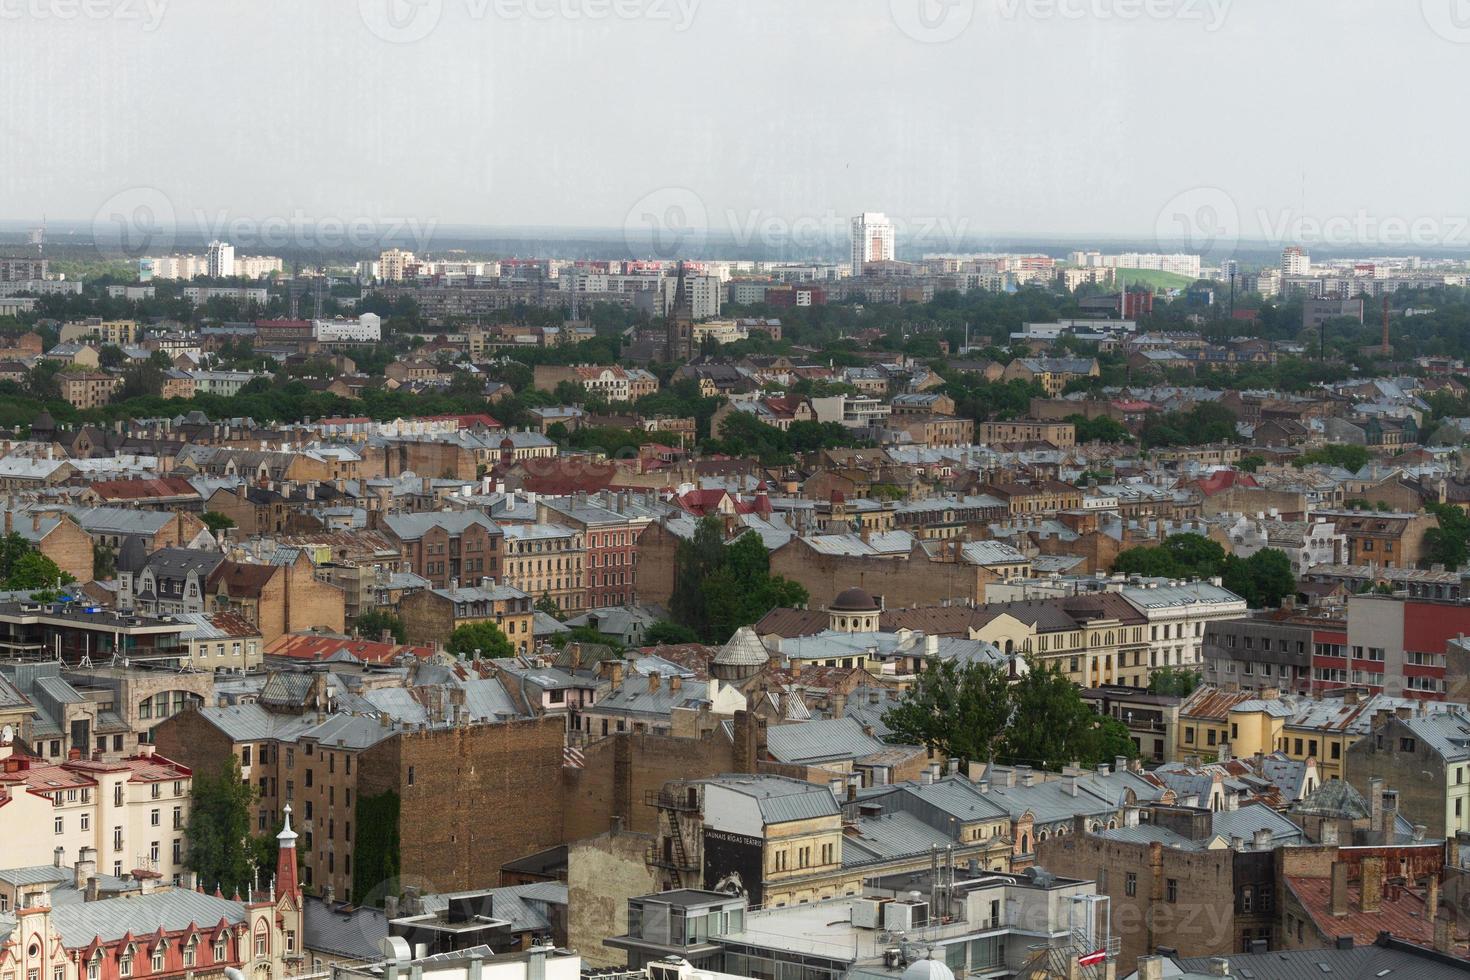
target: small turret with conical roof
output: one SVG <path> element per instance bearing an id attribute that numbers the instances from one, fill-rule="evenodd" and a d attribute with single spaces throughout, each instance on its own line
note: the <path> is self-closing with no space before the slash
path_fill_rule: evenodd
<path id="1" fill-rule="evenodd" d="M 723 681 L 740 681 L 755 675 L 769 662 L 769 655 L 754 630 L 747 626 L 741 626 L 714 657 L 710 669 L 711 676 Z"/>

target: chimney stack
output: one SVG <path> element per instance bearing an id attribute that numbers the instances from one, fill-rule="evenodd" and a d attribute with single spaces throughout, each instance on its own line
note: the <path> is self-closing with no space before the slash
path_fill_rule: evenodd
<path id="1" fill-rule="evenodd" d="M 1349 910 L 1347 864 L 1335 862 L 1331 866 L 1330 913 L 1335 917 L 1345 917 Z"/>
<path id="2" fill-rule="evenodd" d="M 650 692 L 659 690 L 660 684 L 660 674 L 656 671 L 652 671 L 648 676 L 648 689 Z"/>
<path id="3" fill-rule="evenodd" d="M 1381 905 L 1382 892 L 1384 873 L 1384 859 L 1380 856 L 1364 857 L 1360 864 L 1361 888 L 1361 911 L 1367 913 L 1379 912 Z"/>

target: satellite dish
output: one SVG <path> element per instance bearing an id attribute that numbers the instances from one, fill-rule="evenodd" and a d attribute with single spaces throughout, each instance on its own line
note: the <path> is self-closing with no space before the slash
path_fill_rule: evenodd
<path id="1" fill-rule="evenodd" d="M 14 730 L 12 726 L 6 725 L 0 732 L 0 744 L 9 744 L 13 742 L 14 738 Z"/>

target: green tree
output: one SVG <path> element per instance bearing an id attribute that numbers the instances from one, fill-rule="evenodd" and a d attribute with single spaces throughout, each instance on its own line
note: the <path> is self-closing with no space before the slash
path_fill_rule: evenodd
<path id="1" fill-rule="evenodd" d="M 1254 608 L 1279 607 L 1283 598 L 1294 593 L 1296 589 L 1296 580 L 1288 556 L 1278 549 L 1265 548 L 1244 559 L 1231 556 L 1226 560 L 1223 570 L 1223 586 L 1242 597 Z"/>
<path id="2" fill-rule="evenodd" d="M 254 879 L 253 848 L 250 837 L 250 809 L 257 798 L 254 789 L 243 780 L 238 759 L 231 754 L 214 775 L 196 770 L 193 777 L 186 838 L 188 842 L 188 864 L 206 890 L 218 889 L 226 895 L 247 891 Z"/>
<path id="3" fill-rule="evenodd" d="M 1084 444 L 1096 442 L 1111 443 L 1123 443 L 1133 441 L 1130 433 L 1119 421 L 1107 416 L 1099 416 L 1090 419 L 1080 414 L 1075 414 L 1066 417 L 1065 421 L 1072 422 L 1077 430 L 1075 434 L 1077 443 Z"/>
<path id="4" fill-rule="evenodd" d="M 1162 667 L 1152 673 L 1148 689 L 1150 693 L 1169 696 L 1184 697 L 1193 692 L 1199 684 L 1201 679 L 1198 673 L 1185 669 L 1173 667 Z"/>
<path id="5" fill-rule="evenodd" d="M 1011 709 L 1011 694 L 1007 670 L 998 666 L 978 661 L 961 665 L 952 660 L 931 662 L 902 700 L 885 714 L 884 721 L 897 741 L 923 745 L 931 751 L 966 763 L 993 759 L 1004 735 Z"/>
<path id="6" fill-rule="evenodd" d="M 1423 539 L 1423 555 L 1420 566 L 1427 568 L 1439 563 L 1448 569 L 1457 569 L 1463 566 L 1467 560 L 1467 544 L 1470 540 L 1470 516 L 1457 507 L 1436 503 L 1426 505 L 1426 510 L 1438 519 L 1438 526 L 1427 530 Z"/>
<path id="7" fill-rule="evenodd" d="M 54 561 L 41 553 L 32 550 L 16 560 L 4 582 L 4 587 L 8 590 L 51 589 L 59 584 L 69 584 L 75 582 L 75 577 L 60 570 Z"/>
<path id="8" fill-rule="evenodd" d="M 121 348 L 115 345 L 110 344 L 102 346 L 98 352 L 99 366 L 104 369 L 114 369 L 123 365 L 127 360 L 127 355 Z"/>
<path id="9" fill-rule="evenodd" d="M 399 645 L 407 642 L 406 626 L 400 617 L 386 611 L 373 609 L 360 614 L 354 621 L 354 627 L 360 635 L 375 640 L 386 631 Z"/>
<path id="10" fill-rule="evenodd" d="M 1249 473 L 1255 473 L 1267 462 L 1265 458 L 1258 454 L 1250 454 L 1241 458 L 1236 465 L 1237 470 Z"/>
<path id="11" fill-rule="evenodd" d="M 1339 443 L 1331 443 L 1301 455 L 1292 462 L 1296 468 L 1303 468 L 1309 465 L 1318 464 L 1342 468 L 1355 473 L 1362 468 L 1372 459 L 1369 451 L 1363 446 Z"/>
<path id="12" fill-rule="evenodd" d="M 1221 575 L 1227 557 L 1222 546 L 1204 536 L 1192 533 L 1171 535 L 1162 545 L 1136 547 L 1120 553 L 1115 561 L 1114 571 L 1125 574 L 1135 574 L 1152 577 L 1205 579 Z"/>
<path id="13" fill-rule="evenodd" d="M 800 584 L 769 573 L 769 553 L 757 533 L 748 532 L 726 546 L 722 523 L 715 517 L 701 519 L 692 538 L 681 542 L 676 552 L 675 587 L 670 603 L 672 621 L 693 631 L 702 641 L 722 643 L 740 626 L 752 624 L 773 608 L 805 604 L 810 597 Z"/>
<path id="14" fill-rule="evenodd" d="M 514 647 L 504 633 L 491 621 L 482 621 L 461 626 L 455 629 L 449 638 L 446 647 L 449 653 L 459 656 L 470 656 L 477 650 L 482 657 L 495 658 L 511 657 L 515 655 Z"/>
<path id="15" fill-rule="evenodd" d="M 697 643 L 699 639 L 692 629 L 667 620 L 659 620 L 650 626 L 643 635 L 643 642 L 647 645 L 654 645 L 667 644 L 671 645 Z"/>
<path id="16" fill-rule="evenodd" d="M 673 620 L 702 636 L 708 630 L 709 616 L 705 601 L 704 582 L 723 566 L 725 553 L 723 524 L 716 518 L 708 517 L 699 521 L 691 538 L 681 541 L 676 549 L 674 585 L 670 600 L 670 613 Z"/>
<path id="17" fill-rule="evenodd" d="M 1028 670 L 1011 688 L 1011 719 L 1003 740 L 1001 755 L 1005 761 L 1055 770 L 1074 761 L 1090 767 L 1118 756 L 1137 757 L 1138 751 L 1122 722 L 1097 714 L 1081 697 L 1076 687 L 1057 666 L 1031 661 Z"/>
<path id="18" fill-rule="evenodd" d="M 105 580 L 113 578 L 116 574 L 116 551 L 113 547 L 97 541 L 93 546 L 93 578 L 97 580 Z"/>
<path id="19" fill-rule="evenodd" d="M 237 526 L 235 521 L 227 515 L 219 512 L 205 511 L 201 516 L 202 521 L 213 535 L 222 530 L 233 528 Z"/>
<path id="20" fill-rule="evenodd" d="M 1120 756 L 1135 757 L 1138 753 L 1125 726 L 1118 721 L 1098 714 L 1082 699 L 1076 686 L 1056 667 L 1029 660 L 1027 672 L 1013 681 L 1004 667 L 978 662 L 960 665 L 952 661 L 931 663 L 883 718 L 893 742 L 923 745 L 931 751 L 965 763 L 979 760 L 1026 764 L 1055 769 L 1076 760 L 1090 766 Z"/>
<path id="21" fill-rule="evenodd" d="M 558 603 L 552 598 L 548 592 L 543 592 L 543 595 L 535 602 L 535 609 L 559 621 L 564 620 L 564 615 L 562 610 Z"/>

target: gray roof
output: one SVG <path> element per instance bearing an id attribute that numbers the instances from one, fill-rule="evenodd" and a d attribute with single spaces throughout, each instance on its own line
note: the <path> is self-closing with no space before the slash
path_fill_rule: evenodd
<path id="1" fill-rule="evenodd" d="M 203 707 L 199 709 L 200 716 L 235 741 L 257 741 L 271 738 L 293 742 L 303 732 L 315 724 L 315 716 L 309 719 L 303 717 L 273 713 L 254 703 L 216 707 Z"/>
<path id="2" fill-rule="evenodd" d="M 1300 828 L 1283 815 L 1262 804 L 1251 804 L 1232 811 L 1215 812 L 1212 816 L 1212 825 L 1215 833 L 1227 837 L 1239 837 L 1249 843 L 1258 830 L 1271 830 L 1273 846 L 1306 843 L 1305 838 Z"/>
<path id="3" fill-rule="evenodd" d="M 619 687 L 610 691 L 592 705 L 592 710 L 599 713 L 625 713 L 670 716 L 674 707 L 696 707 L 707 701 L 707 683 L 702 681 L 681 681 L 679 690 L 674 690 L 668 681 L 661 682 L 656 690 L 650 690 L 648 683 L 640 677 L 625 682 Z"/>
<path id="4" fill-rule="evenodd" d="M 415 540 L 434 527 L 442 527 L 452 535 L 460 535 L 470 526 L 478 525 L 492 532 L 499 531 L 498 525 L 481 511 L 456 511 L 389 515 L 384 522 L 389 531 L 401 540 Z"/>
<path id="5" fill-rule="evenodd" d="M 79 525 L 87 532 L 120 535 L 154 535 L 176 517 L 172 513 L 148 511 L 117 507 L 94 507 L 90 508 L 75 508 L 70 511 Z"/>
<path id="6" fill-rule="evenodd" d="M 1232 953 L 1228 958 L 1231 976 L 1253 980 L 1323 980 L 1327 978 L 1362 980 L 1412 978 L 1416 980 L 1464 980 L 1470 968 L 1464 961 L 1444 958 L 1426 950 L 1419 951 L 1409 945 L 1395 942 L 1395 946 L 1358 946 L 1351 949 L 1281 950 L 1255 954 Z M 1210 956 L 1166 960 L 1163 976 L 1168 977 L 1206 977 L 1212 975 Z"/>
<path id="7" fill-rule="evenodd" d="M 989 796 L 1008 810 L 1012 817 L 1019 817 L 1029 810 L 1034 815 L 1036 826 L 1072 820 L 1077 814 L 1098 815 L 1116 812 L 1125 804 L 1127 791 L 1132 790 L 1140 803 L 1157 801 L 1164 793 L 1164 788 L 1138 774 L 1130 772 L 1111 772 L 1106 776 L 1093 772 L 1076 777 L 1076 795 L 1071 794 L 1066 779 L 1037 780 L 1028 788 L 1018 780 L 1015 786 L 1007 786 L 993 779 L 989 784 Z"/>
<path id="8" fill-rule="evenodd" d="M 568 901 L 567 883 L 554 881 L 524 884 L 497 888 L 426 895 L 421 900 L 426 913 L 439 913 L 447 910 L 452 898 L 488 896 L 491 901 L 491 917 L 508 921 L 512 932 L 547 932 L 552 928 L 549 906 L 566 906 Z"/>
<path id="9" fill-rule="evenodd" d="M 1345 780 L 1330 780 L 1323 783 L 1310 794 L 1290 807 L 1290 811 L 1297 814 L 1351 819 L 1355 820 L 1366 819 L 1371 816 L 1371 809 L 1367 800 Z"/>
<path id="10" fill-rule="evenodd" d="M 857 759 L 884 751 L 888 746 L 876 738 L 865 733 L 860 722 L 850 717 L 825 719 L 771 726 L 767 730 L 767 750 L 779 762 L 797 764 Z"/>
<path id="11" fill-rule="evenodd" d="M 0 881 L 11 885 L 18 886 L 63 882 L 74 878 L 74 871 L 68 867 L 58 867 L 54 865 L 40 865 L 5 869 L 0 869 Z"/>
<path id="12" fill-rule="evenodd" d="M 318 898 L 308 896 L 305 900 L 304 913 L 303 944 L 308 951 L 330 953 L 350 960 L 375 962 L 381 959 L 378 943 L 388 935 L 387 916 L 382 910 L 366 906 L 359 906 L 348 908 L 330 906 Z"/>
<path id="13" fill-rule="evenodd" d="M 828 788 L 786 777 L 778 776 L 725 775 L 703 781 L 756 799 L 764 823 L 770 824 L 839 815 L 840 811 L 835 798 Z"/>
<path id="14" fill-rule="evenodd" d="M 1470 716 L 1460 712 L 1447 712 L 1440 714 L 1404 719 L 1399 721 L 1447 761 L 1464 761 L 1470 758 Z"/>
<path id="15" fill-rule="evenodd" d="M 161 928 L 170 932 L 183 930 L 192 925 L 204 928 L 215 926 L 221 919 L 232 925 L 245 921 L 244 904 L 181 888 L 148 895 L 63 905 L 52 910 L 51 921 L 67 948 L 83 948 L 96 938 L 112 942 L 130 932 L 135 936 L 149 935 Z"/>
<path id="16" fill-rule="evenodd" d="M 844 835 L 842 861 L 844 867 L 929 853 L 932 846 L 944 847 L 954 844 L 953 838 L 938 831 L 911 814 L 900 811 L 862 818 Z"/>

